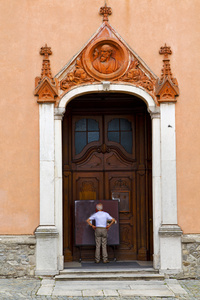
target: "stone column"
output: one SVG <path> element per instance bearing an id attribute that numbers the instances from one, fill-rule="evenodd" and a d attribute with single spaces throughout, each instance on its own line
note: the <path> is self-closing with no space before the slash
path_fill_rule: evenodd
<path id="1" fill-rule="evenodd" d="M 65 112 L 65 108 L 55 108 L 54 114 L 55 134 L 55 221 L 56 227 L 59 233 L 58 245 L 58 268 L 59 270 L 63 270 L 64 266 L 63 245 L 63 206 L 62 185 L 62 132 L 62 119 Z"/>
<path id="2" fill-rule="evenodd" d="M 176 178 L 176 142 L 175 119 L 175 103 L 171 102 L 167 103 L 160 103 L 161 119 L 161 166 L 162 174 L 161 186 L 162 208 L 162 224 L 159 230 L 160 238 L 160 252 L 161 264 L 160 268 L 165 272 L 169 272 L 176 273 L 182 269 L 181 237 L 182 233 L 181 229 L 177 223 L 177 201 Z"/>
<path id="3" fill-rule="evenodd" d="M 153 265 L 155 269 L 159 269 L 160 265 L 160 245 L 159 234 L 158 234 L 161 223 L 161 160 L 160 137 L 160 108 L 158 107 L 149 107 L 148 110 L 151 116 L 152 122 L 152 180 L 153 202 L 153 240 L 154 246 L 153 244 L 154 249 L 153 260 Z"/>
<path id="4" fill-rule="evenodd" d="M 57 260 L 57 242 L 58 232 L 55 226 L 55 217 L 54 194 L 54 103 L 39 103 L 40 135 L 40 224 L 36 230 L 35 233 L 37 241 L 36 246 L 36 268 L 35 275 L 54 275 L 58 273 Z"/>

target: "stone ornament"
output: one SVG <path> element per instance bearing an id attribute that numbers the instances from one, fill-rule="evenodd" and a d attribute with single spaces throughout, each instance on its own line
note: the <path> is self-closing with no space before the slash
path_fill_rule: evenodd
<path id="1" fill-rule="evenodd" d="M 107 44 L 103 44 L 100 48 L 101 49 L 95 48 L 94 52 L 93 50 L 93 55 L 94 59 L 92 63 L 93 67 L 99 72 L 105 74 L 109 74 L 114 72 L 118 70 L 120 66 L 120 64 L 119 60 L 116 60 L 113 56 L 114 49 L 112 45 Z"/>
<path id="2" fill-rule="evenodd" d="M 159 54 L 164 55 L 162 72 L 160 79 L 148 68 L 142 60 L 125 42 L 108 22 L 108 17 L 112 12 L 111 8 L 106 5 L 100 8 L 100 13 L 103 17 L 103 23 L 94 35 L 80 52 L 53 78 L 52 76 L 49 57 L 52 53 L 51 48 L 46 45 L 40 49 L 40 55 L 44 56 L 42 67 L 41 77 L 36 77 L 36 82 L 35 95 L 38 96 L 38 102 L 54 102 L 56 107 L 61 97 L 71 89 L 78 86 L 88 84 L 93 84 L 101 82 L 105 85 L 105 82 L 112 83 L 124 83 L 133 85 L 142 88 L 152 96 L 157 105 L 161 102 L 174 102 L 179 94 L 179 90 L 177 81 L 172 74 L 170 64 L 170 60 L 168 56 L 172 54 L 170 47 L 165 44 L 160 50 Z"/>
<path id="3" fill-rule="evenodd" d="M 111 7 L 107 7 L 107 5 L 105 2 L 105 6 L 100 8 L 99 14 L 103 16 L 103 22 L 108 21 L 108 15 L 111 15 L 112 14 L 112 10 Z"/>
<path id="4" fill-rule="evenodd" d="M 75 63 L 75 65 L 70 72 L 68 72 L 63 80 L 61 80 L 60 84 L 60 88 L 65 91 L 74 86 L 86 83 L 90 83 L 94 82 L 94 79 L 87 74 L 82 63 L 82 60 L 80 55 L 80 58 L 77 59 Z"/>
<path id="5" fill-rule="evenodd" d="M 158 102 L 175 102 L 176 98 L 179 94 L 178 82 L 177 82 L 176 78 L 173 78 L 171 70 L 170 61 L 169 57 L 167 56 L 172 54 L 170 47 L 165 44 L 162 48 L 161 46 L 159 53 L 162 55 L 164 55 L 162 72 L 161 74 L 161 78 L 156 81 L 155 89 L 155 93 L 158 99 Z"/>
<path id="6" fill-rule="evenodd" d="M 83 64 L 86 71 L 89 75 L 97 80 L 111 80 L 120 76 L 124 73 L 127 68 L 129 60 L 129 56 L 127 51 L 125 47 L 123 46 L 121 42 L 111 38 L 110 39 L 100 38 L 90 45 L 83 54 Z"/>
<path id="7" fill-rule="evenodd" d="M 128 71 L 126 72 L 124 76 L 120 77 L 117 81 L 129 82 L 137 86 L 143 87 L 144 88 L 150 92 L 153 92 L 155 83 L 155 80 L 152 75 L 151 77 L 148 73 L 148 77 L 145 73 L 140 67 L 140 64 L 138 60 L 133 58 L 133 59 L 130 64 Z"/>
<path id="8" fill-rule="evenodd" d="M 52 103 L 56 102 L 56 99 L 54 99 L 58 96 L 57 81 L 57 80 L 52 77 L 52 76 L 49 57 L 52 53 L 51 48 L 47 46 L 47 44 L 43 47 L 41 47 L 40 54 L 44 56 L 44 57 L 42 65 L 41 77 L 36 77 L 35 82 L 35 96 L 38 96 L 38 103 L 46 103 L 44 102 Z"/>
<path id="9" fill-rule="evenodd" d="M 121 82 L 129 84 L 133 84 L 146 90 L 156 100 L 155 93 L 154 95 L 155 84 L 157 77 L 148 69 L 144 63 L 126 44 L 107 21 L 104 21 L 102 25 L 90 41 L 86 45 L 84 49 L 56 76 L 60 83 L 60 88 L 64 93 L 60 92 L 60 96 L 64 95 L 68 90 L 79 85 L 88 84 L 92 84 L 100 82 Z"/>

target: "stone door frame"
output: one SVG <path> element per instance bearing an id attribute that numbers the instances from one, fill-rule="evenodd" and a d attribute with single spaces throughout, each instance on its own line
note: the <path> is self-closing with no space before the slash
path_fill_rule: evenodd
<path id="1" fill-rule="evenodd" d="M 105 92 L 126 93 L 136 96 L 143 100 L 146 104 L 152 120 L 152 175 L 153 207 L 153 245 L 154 249 L 153 262 L 153 266 L 161 272 L 168 273 L 179 273 L 182 268 L 181 237 L 182 232 L 177 223 L 177 203 L 176 180 L 176 142 L 175 119 L 175 102 L 161 103 L 157 107 L 154 100 L 144 89 L 128 84 L 115 84 L 106 81 L 98 84 L 90 84 L 77 87 L 72 89 L 62 97 L 57 108 L 55 108 L 54 103 L 39 103 L 40 141 L 40 224 L 35 232 L 37 242 L 36 247 L 36 275 L 54 275 L 64 268 L 63 245 L 63 218 L 62 173 L 62 119 L 65 112 L 66 105 L 75 98 L 81 95 L 91 93 L 101 93 Z"/>

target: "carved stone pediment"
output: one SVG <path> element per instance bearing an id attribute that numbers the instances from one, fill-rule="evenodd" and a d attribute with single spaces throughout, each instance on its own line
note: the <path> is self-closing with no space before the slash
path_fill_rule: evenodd
<path id="1" fill-rule="evenodd" d="M 136 86 L 144 90 L 151 95 L 157 106 L 161 102 L 174 102 L 179 94 L 179 90 L 177 81 L 172 75 L 170 65 L 170 61 L 168 57 L 172 52 L 169 46 L 162 46 L 159 53 L 164 55 L 162 74 L 160 79 L 150 70 L 144 62 L 126 43 L 108 22 L 108 16 L 112 14 L 111 8 L 106 6 L 100 8 L 100 13 L 103 17 L 103 22 L 97 31 L 86 44 L 60 72 L 53 78 L 51 72 L 49 56 L 52 54 L 51 48 L 46 46 L 41 48 L 40 54 L 44 56 L 41 77 L 36 77 L 36 84 L 35 95 L 40 97 L 38 102 L 54 102 L 57 107 L 60 99 L 70 90 L 78 86 L 98 83 L 103 82 L 103 84 L 120 83 Z"/>
<path id="2" fill-rule="evenodd" d="M 78 85 L 98 83 L 104 81 L 108 81 L 117 83 L 121 82 L 135 85 L 144 89 L 155 98 L 154 93 L 155 82 L 157 78 L 136 53 L 132 50 L 107 21 L 104 21 L 93 37 L 88 42 L 84 47 L 56 76 L 56 77 L 60 83 L 60 98 L 69 90 Z"/>

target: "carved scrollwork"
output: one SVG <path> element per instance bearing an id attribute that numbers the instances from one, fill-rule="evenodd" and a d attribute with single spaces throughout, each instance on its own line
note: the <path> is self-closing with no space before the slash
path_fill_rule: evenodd
<path id="1" fill-rule="evenodd" d="M 95 192 L 95 190 L 94 183 L 91 181 L 86 181 L 82 182 L 82 185 L 80 189 L 81 192 L 85 192 L 90 191 L 91 192 Z"/>
<path id="2" fill-rule="evenodd" d="M 158 87 L 156 91 L 156 81 L 157 77 L 148 69 L 142 61 L 124 42 L 108 22 L 108 17 L 111 13 L 111 9 L 106 5 L 100 8 L 100 13 L 103 17 L 103 23 L 96 33 L 85 46 L 76 57 L 74 57 L 71 61 L 56 77 L 60 84 L 60 94 L 61 98 L 71 88 L 86 84 L 103 83 L 103 89 L 105 92 L 104 85 L 105 82 L 114 83 L 124 83 L 136 86 L 142 88 L 153 97 L 157 104 L 157 100 L 156 96 L 161 98 L 160 93 L 160 83 L 162 79 L 157 84 Z M 164 47 L 161 52 L 165 54 L 169 54 L 170 50 Z M 170 66 L 167 67 L 167 59 L 165 65 L 166 72 L 170 73 Z M 175 85 L 175 79 L 171 77 L 171 81 Z M 45 70 L 48 69 L 48 65 L 45 65 Z"/>
<path id="3" fill-rule="evenodd" d="M 131 237 L 130 239 L 131 232 L 129 226 L 124 225 L 123 228 L 121 225 L 120 232 L 120 240 L 121 248 L 126 249 L 131 249 L 133 246 L 131 242 Z"/>
<path id="4" fill-rule="evenodd" d="M 128 184 L 125 180 L 119 179 L 117 180 L 116 180 L 114 184 L 114 188 L 117 189 L 119 188 L 120 189 L 124 188 L 129 189 L 129 185 Z"/>
<path id="5" fill-rule="evenodd" d="M 96 199 L 96 189 L 94 185 L 94 182 L 90 181 L 86 181 L 82 182 L 82 184 L 80 188 L 79 196 L 80 200 L 91 199 Z"/>
<path id="6" fill-rule="evenodd" d="M 70 88 L 79 84 L 87 83 L 91 83 L 94 82 L 94 79 L 87 74 L 84 68 L 80 57 L 76 61 L 74 68 L 69 72 L 67 73 L 65 77 L 60 83 L 60 87 L 62 90 L 66 90 Z"/>
<path id="7" fill-rule="evenodd" d="M 97 152 L 100 153 L 101 153 L 105 154 L 106 152 L 109 153 L 110 152 L 110 148 L 105 144 L 102 144 L 101 146 L 97 148 Z"/>
<path id="8" fill-rule="evenodd" d="M 116 80 L 119 81 L 123 81 L 133 83 L 136 85 L 141 86 L 149 91 L 153 91 L 154 86 L 155 82 L 146 75 L 139 67 L 139 61 L 135 59 L 131 62 L 131 63 L 127 72 L 121 77 Z"/>

